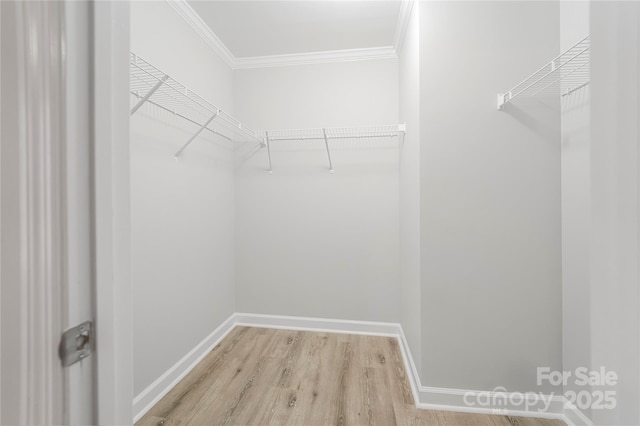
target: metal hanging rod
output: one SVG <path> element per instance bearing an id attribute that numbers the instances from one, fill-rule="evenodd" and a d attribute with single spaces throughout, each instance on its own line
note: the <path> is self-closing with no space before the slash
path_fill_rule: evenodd
<path id="1" fill-rule="evenodd" d="M 137 98 L 137 103 L 131 109 L 131 115 L 135 114 L 143 104 L 149 103 L 199 126 L 194 134 L 175 154 L 176 159 L 205 129 L 230 141 L 245 140 L 247 137 L 262 144 L 263 140 L 253 130 L 174 79 L 135 54 L 130 53 L 130 86 L 131 94 Z M 217 123 L 216 130 L 210 129 L 213 122 Z"/>
<path id="2" fill-rule="evenodd" d="M 577 87 L 584 87 L 590 80 L 590 35 L 588 35 L 565 51 L 508 91 L 497 95 L 497 109 L 502 110 L 507 103 L 520 96 L 534 96 L 542 94 L 565 95 L 574 92 Z"/>

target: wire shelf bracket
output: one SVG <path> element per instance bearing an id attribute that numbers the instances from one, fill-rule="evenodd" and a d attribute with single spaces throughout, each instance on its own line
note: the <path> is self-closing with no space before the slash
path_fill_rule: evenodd
<path id="1" fill-rule="evenodd" d="M 505 105 L 520 96 L 535 96 L 541 94 L 560 94 L 566 96 L 583 87 L 588 85 L 590 77 L 590 35 L 588 35 L 512 88 L 508 91 L 497 95 L 497 110 L 503 110 Z"/>
<path id="2" fill-rule="evenodd" d="M 133 115 L 143 104 L 149 100 L 149 99 L 160 87 L 168 78 L 168 76 L 164 75 L 149 91 L 144 97 L 140 99 L 138 103 L 132 108 L 130 115 Z"/>
<path id="3" fill-rule="evenodd" d="M 326 129 L 322 129 L 323 131 L 323 136 L 326 149 L 328 158 L 329 166 L 329 173 L 334 173 L 334 171 L 329 148 L 327 133 Z"/>
<path id="4" fill-rule="evenodd" d="M 273 130 L 256 132 L 165 73 L 131 52 L 130 57 L 130 92 L 135 101 L 129 115 L 135 114 L 144 104 L 149 104 L 168 112 L 195 125 L 197 129 L 175 154 L 173 158 L 178 159 L 183 153 L 205 130 L 230 142 L 257 142 L 255 152 L 266 147 L 268 159 L 268 172 L 273 175 L 272 152 L 272 143 L 280 141 L 322 141 L 326 151 L 330 173 L 334 173 L 334 166 L 331 154 L 331 141 L 358 141 L 362 143 L 383 138 L 389 141 L 402 143 L 406 130 L 406 125 L 383 125 L 363 127 L 320 128 L 284 130 Z"/>
<path id="5" fill-rule="evenodd" d="M 268 172 L 270 175 L 273 174 L 272 163 L 270 145 L 269 132 L 265 132 L 265 142 L 267 150 L 268 156 L 269 167 Z"/>
<path id="6" fill-rule="evenodd" d="M 201 126 L 195 134 L 178 150 L 174 156 L 174 159 L 177 159 L 181 154 L 198 135 L 218 116 L 220 112 L 218 111 L 215 113 L 203 124 Z"/>
<path id="7" fill-rule="evenodd" d="M 253 130 L 171 77 L 135 54 L 130 52 L 130 92 L 138 100 L 130 111 L 130 115 L 134 114 L 146 103 L 151 104 L 159 108 L 198 126 L 197 130 L 175 154 L 174 158 L 178 158 L 195 139 L 206 130 L 215 135 L 231 142 L 247 139 L 264 144 L 263 140 Z M 215 129 L 211 127 L 214 120 L 217 124 Z"/>

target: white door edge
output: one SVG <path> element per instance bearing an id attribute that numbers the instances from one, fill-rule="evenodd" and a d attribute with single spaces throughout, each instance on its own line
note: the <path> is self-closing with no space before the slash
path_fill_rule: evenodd
<path id="1" fill-rule="evenodd" d="M 129 128 L 129 2 L 94 1 L 93 6 L 94 42 L 94 171 L 95 269 L 95 318 L 96 334 L 97 424 L 131 424 L 133 420 L 133 385 L 132 320 L 130 270 Z"/>
<path id="2" fill-rule="evenodd" d="M 58 2 L 7 2 L 2 4 L 3 59 L 2 80 L 2 245 L 2 415 L 1 424 L 62 424 L 65 419 L 63 395 L 64 379 L 62 367 L 56 350 L 62 330 L 66 296 L 65 260 L 66 256 L 64 209 L 65 191 L 64 183 L 65 109 L 63 37 L 64 33 L 63 4 Z"/>

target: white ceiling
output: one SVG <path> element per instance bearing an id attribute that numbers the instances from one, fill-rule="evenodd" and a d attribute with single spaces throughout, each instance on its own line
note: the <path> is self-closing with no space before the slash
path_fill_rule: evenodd
<path id="1" fill-rule="evenodd" d="M 369 0 L 349 1 L 326 0 L 322 1 L 279 0 L 245 1 L 217 1 L 190 0 L 187 2 L 236 58 L 299 54 L 352 49 L 361 49 L 393 46 L 401 5 L 400 1 Z"/>

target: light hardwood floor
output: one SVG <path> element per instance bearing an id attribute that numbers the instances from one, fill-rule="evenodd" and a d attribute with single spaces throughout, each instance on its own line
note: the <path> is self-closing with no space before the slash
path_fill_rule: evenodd
<path id="1" fill-rule="evenodd" d="M 562 421 L 529 418 L 471 414 L 416 409 L 396 338 L 241 327 L 237 327 L 205 357 L 203 361 L 141 419 L 137 425 L 380 425 L 480 425 L 503 426 L 564 426 Z"/>

